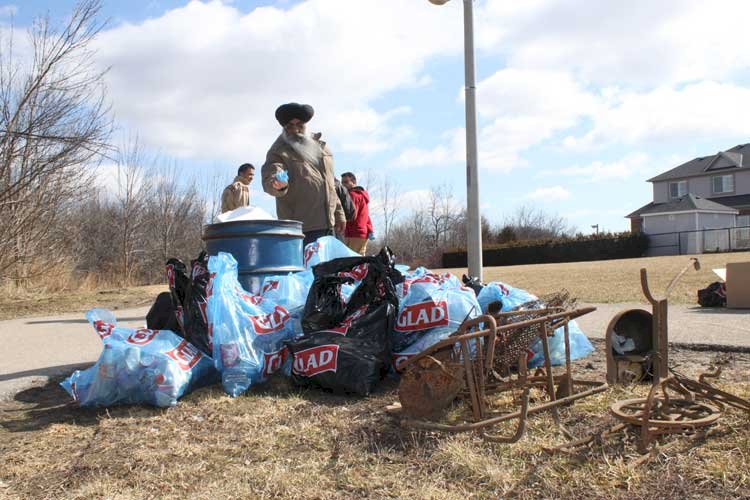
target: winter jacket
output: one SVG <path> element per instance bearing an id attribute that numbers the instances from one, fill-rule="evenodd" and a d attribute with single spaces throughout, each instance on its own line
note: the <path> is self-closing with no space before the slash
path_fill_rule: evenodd
<path id="1" fill-rule="evenodd" d="M 351 198 L 356 210 L 356 214 L 353 220 L 347 222 L 345 236 L 351 238 L 367 238 L 369 233 L 374 233 L 369 211 L 369 195 L 365 189 L 357 185 L 349 191 Z"/>
<path id="2" fill-rule="evenodd" d="M 301 221 L 303 225 L 303 232 L 331 229 L 338 222 L 346 222 L 345 215 L 335 189 L 333 163 L 333 157 L 323 141 L 318 141 L 323 152 L 320 165 L 314 166 L 307 162 L 288 145 L 279 136 L 267 153 L 266 161 L 261 170 L 263 190 L 276 198 L 277 218 Z M 275 174 L 282 170 L 287 170 L 289 179 L 287 187 L 282 190 L 275 190 L 272 185 Z M 314 139 L 318 140 L 319 134 Z"/>
<path id="3" fill-rule="evenodd" d="M 222 193 L 221 202 L 221 211 L 222 213 L 230 211 L 240 207 L 248 206 L 250 202 L 250 195 L 249 184 L 245 184 L 239 176 L 236 176 L 232 184 L 226 187 Z"/>
<path id="4" fill-rule="evenodd" d="M 336 177 L 335 180 L 335 186 L 338 197 L 344 211 L 347 222 L 352 220 L 356 214 L 356 210 L 355 208 L 348 190 Z"/>

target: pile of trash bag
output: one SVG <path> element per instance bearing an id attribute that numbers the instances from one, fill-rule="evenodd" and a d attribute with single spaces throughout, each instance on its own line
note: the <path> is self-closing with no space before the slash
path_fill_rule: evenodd
<path id="1" fill-rule="evenodd" d="M 102 339 L 105 348 L 96 364 L 87 370 L 77 371 L 61 384 L 81 406 L 143 403 L 168 407 L 194 388 L 220 380 L 225 391 L 234 398 L 279 372 L 298 385 L 363 396 L 371 393 L 387 373 L 397 374 L 399 363 L 425 350 L 457 330 L 463 322 L 488 312 L 545 308 L 544 302 L 526 291 L 498 281 L 486 283 L 464 275 L 462 280 L 449 273 L 436 273 L 422 267 L 413 270 L 395 263 L 395 257 L 386 246 L 376 256 L 359 256 L 334 237 L 324 237 L 304 247 L 305 272 L 265 277 L 258 295 L 245 291 L 238 280 L 237 260 L 227 252 L 208 258 L 204 252 L 187 267 L 177 259 L 167 261 L 168 295 L 161 294 L 149 313 L 149 325 L 171 325 L 174 330 L 118 328 L 113 314 L 94 308 L 86 315 Z M 571 359 L 577 359 L 592 353 L 593 347 L 574 320 L 569 323 Z M 558 365 L 565 363 L 563 327 L 549 338 L 551 364 Z M 541 366 L 544 362 L 542 345 L 538 339 L 531 347 L 529 367 Z"/>
<path id="2" fill-rule="evenodd" d="M 289 361 L 289 352 L 284 342 L 293 338 L 295 332 L 289 311 L 281 305 L 261 295 L 250 294 L 243 289 L 238 280 L 237 262 L 231 254 L 221 252 L 209 260 L 208 267 L 212 277 L 207 291 L 209 328 L 212 333 L 214 363 L 221 376 L 224 391 L 234 397 L 243 393 L 252 385 L 264 382 L 274 373 L 284 368 Z"/>
<path id="3" fill-rule="evenodd" d="M 203 352 L 210 355 L 212 351 L 212 347 L 208 329 L 206 289 L 210 278 L 208 270 L 208 257 L 205 251 L 200 253 L 197 259 L 192 260 L 189 271 L 183 262 L 173 257 L 167 261 L 166 268 L 167 280 L 179 329 L 177 333 L 197 347 Z"/>
<path id="4" fill-rule="evenodd" d="M 393 368 L 397 370 L 398 363 L 415 355 L 449 336 L 465 321 L 479 316 L 482 311 L 473 290 L 463 285 L 457 277 L 449 273 L 437 274 L 420 267 L 406 275 L 404 281 L 397 289 L 401 298 L 397 320 L 391 335 L 393 350 Z"/>
<path id="5" fill-rule="evenodd" d="M 103 350 L 95 365 L 85 370 L 78 370 L 60 384 L 80 406 L 109 406 L 119 404 L 147 404 L 159 407 L 174 406 L 179 398 L 198 387 L 214 383 L 218 378 L 212 360 L 187 341 L 168 330 L 135 329 L 118 327 L 115 316 L 111 312 L 101 309 L 92 309 L 85 315 L 103 342 Z"/>
<path id="6" fill-rule="evenodd" d="M 293 356 L 292 377 L 294 382 L 303 386 L 314 386 L 340 393 L 366 395 L 372 391 L 387 372 L 391 350 L 389 334 L 394 325 L 399 302 L 396 286 L 403 278 L 395 266 L 392 252 L 386 247 L 375 257 L 341 257 L 313 266 L 314 279 L 306 302 L 302 324 L 305 335 L 287 343 Z M 345 296 L 342 291 L 343 285 L 349 285 L 353 290 Z"/>
<path id="7" fill-rule="evenodd" d="M 534 295 L 526 291 L 501 282 L 491 282 L 482 285 L 477 298 L 483 313 L 492 312 L 493 307 L 498 311 L 506 312 L 516 310 L 541 309 L 547 306 Z M 571 360 L 579 359 L 589 355 L 594 350 L 593 346 L 580 328 L 575 320 L 571 320 L 568 324 Z M 549 337 L 550 359 L 551 364 L 557 366 L 565 363 L 564 327 L 560 327 Z M 529 367 L 534 368 L 544 364 L 544 354 L 541 340 L 537 339 L 530 347 L 531 356 L 527 363 Z"/>

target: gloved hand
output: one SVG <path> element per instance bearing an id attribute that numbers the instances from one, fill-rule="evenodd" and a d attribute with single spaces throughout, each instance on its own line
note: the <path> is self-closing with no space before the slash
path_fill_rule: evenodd
<path id="1" fill-rule="evenodd" d="M 368 240 L 373 241 L 376 239 L 375 234 L 373 232 L 369 232 L 367 238 L 368 236 Z"/>

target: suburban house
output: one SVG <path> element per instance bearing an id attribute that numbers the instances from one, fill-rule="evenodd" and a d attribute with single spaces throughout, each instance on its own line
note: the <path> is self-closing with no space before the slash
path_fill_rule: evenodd
<path id="1" fill-rule="evenodd" d="M 631 220 L 631 230 L 649 235 L 649 255 L 662 255 L 685 254 L 750 249 L 750 143 L 736 146 L 711 156 L 696 158 L 648 180 L 653 185 L 653 201 L 626 216 Z"/>

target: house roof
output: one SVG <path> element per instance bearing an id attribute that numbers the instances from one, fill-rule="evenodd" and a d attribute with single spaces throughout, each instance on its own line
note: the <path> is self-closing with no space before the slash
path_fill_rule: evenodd
<path id="1" fill-rule="evenodd" d="M 698 176 L 706 174 L 706 170 L 714 171 L 744 169 L 750 169 L 750 143 L 736 146 L 726 151 L 720 152 L 714 155 L 696 158 L 654 177 L 648 180 L 648 182 L 654 182 Z"/>
<path id="2" fill-rule="evenodd" d="M 726 196 L 709 198 L 709 200 L 719 203 L 725 206 L 730 207 L 737 209 L 742 208 L 750 208 L 750 194 L 745 194 L 743 195 Z"/>
<path id="3" fill-rule="evenodd" d="M 650 203 L 640 208 L 634 212 L 625 217 L 628 218 L 640 217 L 645 215 L 649 215 L 663 213 L 702 211 L 736 213 L 736 209 L 692 194 L 689 194 L 680 198 L 664 203 Z"/>

